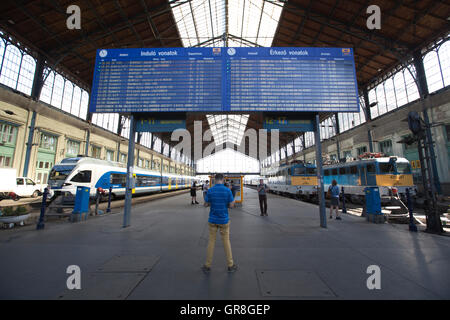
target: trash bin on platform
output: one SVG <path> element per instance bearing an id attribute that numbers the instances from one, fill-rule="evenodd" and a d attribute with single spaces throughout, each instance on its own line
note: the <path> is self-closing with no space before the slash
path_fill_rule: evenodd
<path id="1" fill-rule="evenodd" d="M 71 217 L 72 222 L 81 220 L 84 213 L 84 216 L 85 221 L 89 212 L 90 188 L 88 187 L 78 186 L 77 188 L 74 207 Z"/>
<path id="2" fill-rule="evenodd" d="M 367 187 L 364 189 L 365 193 L 365 200 L 367 219 L 369 221 L 377 223 L 382 223 L 385 221 L 384 216 L 381 210 L 381 201 L 379 187 Z"/>

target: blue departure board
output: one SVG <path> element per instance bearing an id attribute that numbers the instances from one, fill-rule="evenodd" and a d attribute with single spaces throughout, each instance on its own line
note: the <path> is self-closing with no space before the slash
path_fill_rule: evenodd
<path id="1" fill-rule="evenodd" d="M 275 48 L 211 48 L 200 48 L 99 49 L 97 53 L 89 108 L 91 112 L 216 112 L 284 111 L 309 112 L 359 112 L 359 103 L 353 52 L 352 48 L 299 48 L 295 47 Z"/>

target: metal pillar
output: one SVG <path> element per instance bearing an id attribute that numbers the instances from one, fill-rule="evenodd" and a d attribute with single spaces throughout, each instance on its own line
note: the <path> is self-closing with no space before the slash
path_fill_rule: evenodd
<path id="1" fill-rule="evenodd" d="M 326 213 L 325 202 L 324 191 L 323 176 L 322 155 L 322 151 L 320 137 L 320 121 L 319 114 L 316 114 L 315 119 L 315 133 L 316 159 L 317 174 L 318 182 L 318 193 L 319 203 L 320 225 L 323 229 L 327 227 Z"/>
<path id="2" fill-rule="evenodd" d="M 303 159 L 303 160 L 306 165 L 306 150 L 305 137 L 305 133 L 303 133 L 301 141 L 302 145 Z"/>
<path id="3" fill-rule="evenodd" d="M 434 149 L 434 141 L 433 143 L 431 128 L 426 105 L 425 100 L 429 95 L 428 87 L 422 56 L 420 51 L 416 51 L 414 54 L 414 64 L 416 71 L 416 82 L 422 103 L 423 114 L 424 120 L 426 126 L 425 130 L 429 146 L 431 164 L 434 178 L 434 186 L 438 194 L 442 194 L 440 182 L 437 169 L 436 157 Z"/>
<path id="4" fill-rule="evenodd" d="M 25 177 L 29 176 L 28 175 L 29 164 L 32 150 L 33 137 L 34 135 L 36 116 L 37 115 L 36 111 L 33 111 L 30 125 L 29 130 L 28 138 L 26 146 L 26 151 L 24 164 L 23 175 Z"/>
<path id="5" fill-rule="evenodd" d="M 90 131 L 88 128 L 86 131 L 87 134 L 86 135 L 85 155 L 86 156 L 90 155 L 89 154 L 89 150 L 90 138 Z"/>
<path id="6" fill-rule="evenodd" d="M 334 119 L 335 121 L 333 122 L 335 127 L 335 135 L 337 151 L 337 158 L 338 162 L 340 162 L 341 156 L 340 156 L 341 154 L 340 149 L 340 145 L 338 137 L 339 136 L 341 132 L 340 131 L 340 127 L 338 118 L 338 114 L 336 112 L 334 115 L 335 119 Z"/>
<path id="7" fill-rule="evenodd" d="M 371 153 L 374 152 L 373 146 L 372 133 L 371 135 L 370 125 L 372 118 L 371 120 L 370 106 L 367 88 L 365 88 L 363 92 L 364 103 L 365 105 L 363 109 L 365 114 L 366 120 L 367 132 L 368 136 L 369 150 Z"/>
<path id="8" fill-rule="evenodd" d="M 131 115 L 130 119 L 129 140 L 128 151 L 127 166 L 126 187 L 125 200 L 124 211 L 123 228 L 128 227 L 130 224 L 131 205 L 132 197 L 132 190 L 134 186 L 133 176 L 134 170 L 134 160 L 135 138 L 135 120 L 133 115 Z"/>

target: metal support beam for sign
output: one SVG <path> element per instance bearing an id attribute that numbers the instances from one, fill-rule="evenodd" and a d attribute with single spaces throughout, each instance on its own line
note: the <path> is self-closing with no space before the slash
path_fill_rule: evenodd
<path id="1" fill-rule="evenodd" d="M 242 37 L 236 36 L 232 34 L 228 34 L 228 38 L 230 39 L 239 40 L 241 43 L 251 45 L 249 46 L 259 47 L 263 47 L 263 46 L 255 42 L 249 40 Z"/>
<path id="2" fill-rule="evenodd" d="M 416 82 L 422 103 L 422 107 L 425 125 L 426 125 L 426 131 L 427 139 L 429 143 L 432 171 L 434 177 L 435 187 L 438 194 L 442 194 L 442 191 L 438 174 L 436 159 L 434 148 L 434 143 L 432 135 L 430 123 L 426 105 L 425 100 L 429 95 L 428 87 L 422 56 L 420 51 L 414 52 L 414 64 L 416 71 Z"/>
<path id="3" fill-rule="evenodd" d="M 134 170 L 134 160 L 135 138 L 135 120 L 132 114 L 130 118 L 129 139 L 128 151 L 127 168 L 126 184 L 125 197 L 124 214 L 123 221 L 123 228 L 128 227 L 130 224 L 131 207 L 132 195 L 132 189 L 134 189 L 134 180 L 133 176 Z"/>
<path id="4" fill-rule="evenodd" d="M 322 150 L 320 138 L 320 119 L 319 114 L 316 114 L 315 119 L 315 133 L 316 159 L 317 174 L 318 182 L 318 193 L 319 203 L 320 225 L 323 229 L 327 227 L 326 212 L 325 204 L 324 189 L 323 177 L 322 154 Z"/>

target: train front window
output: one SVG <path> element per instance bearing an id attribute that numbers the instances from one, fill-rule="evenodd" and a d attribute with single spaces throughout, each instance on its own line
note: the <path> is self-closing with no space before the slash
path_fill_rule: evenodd
<path id="1" fill-rule="evenodd" d="M 54 166 L 50 173 L 49 181 L 50 180 L 65 180 L 69 174 L 70 174 L 75 166 L 66 166 L 63 165 L 59 166 Z"/>
<path id="2" fill-rule="evenodd" d="M 382 174 L 394 174 L 395 172 L 395 168 L 393 164 L 391 163 L 379 163 L 379 167 L 381 175 Z"/>
<path id="3" fill-rule="evenodd" d="M 314 174 L 315 176 L 316 172 L 316 168 L 306 168 L 306 173 L 308 174 L 312 174 L 310 175 Z"/>
<path id="4" fill-rule="evenodd" d="M 305 168 L 303 167 L 297 167 L 299 168 L 294 168 L 294 174 L 292 175 L 297 176 L 304 175 L 305 173 Z"/>
<path id="5" fill-rule="evenodd" d="M 77 173 L 77 174 L 70 180 L 74 182 L 85 183 L 90 183 L 91 181 L 91 175 L 92 171 L 90 170 L 85 170 Z"/>
<path id="6" fill-rule="evenodd" d="M 407 163 L 397 163 L 397 170 L 398 174 L 410 174 L 411 172 L 410 165 Z"/>

